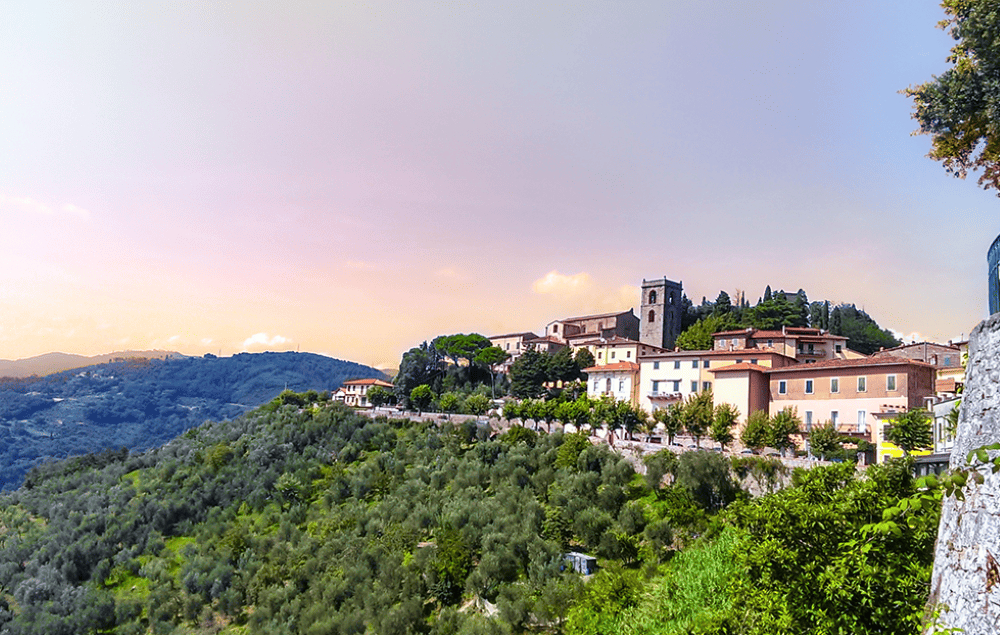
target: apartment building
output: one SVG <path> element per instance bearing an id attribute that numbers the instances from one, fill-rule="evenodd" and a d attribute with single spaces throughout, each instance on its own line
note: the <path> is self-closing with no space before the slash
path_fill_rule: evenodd
<path id="1" fill-rule="evenodd" d="M 863 358 L 866 356 L 846 348 L 848 337 L 833 335 L 820 329 L 801 327 L 783 327 L 779 330 L 763 330 L 750 328 L 716 333 L 713 336 L 713 350 L 730 350 L 753 349 L 772 351 L 794 359 L 801 363 L 813 363 L 837 359 Z"/>
<path id="2" fill-rule="evenodd" d="M 926 400 L 934 395 L 935 369 L 932 365 L 908 359 L 886 356 L 869 358 L 833 360 L 811 364 L 799 364 L 767 371 L 769 387 L 769 413 L 772 415 L 787 407 L 796 408 L 806 430 L 811 429 L 812 425 L 829 422 L 842 432 L 864 437 L 875 443 L 881 441 L 885 415 L 925 406 Z"/>
<path id="3" fill-rule="evenodd" d="M 735 365 L 748 364 L 766 369 L 782 367 L 796 363 L 794 359 L 773 351 L 757 349 L 736 349 L 732 350 L 692 351 L 665 351 L 641 356 L 640 361 L 640 371 L 641 383 L 639 397 L 639 405 L 650 412 L 687 398 L 690 394 L 706 390 L 714 390 L 717 403 L 721 403 L 716 385 L 716 370 Z M 728 394 L 747 390 L 736 386 L 730 381 L 724 388 Z M 745 416 L 749 411 L 743 408 L 740 415 Z M 738 406 L 736 401 L 723 400 Z"/>

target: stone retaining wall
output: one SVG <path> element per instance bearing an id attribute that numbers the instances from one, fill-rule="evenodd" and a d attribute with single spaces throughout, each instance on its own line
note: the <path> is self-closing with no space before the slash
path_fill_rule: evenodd
<path id="1" fill-rule="evenodd" d="M 966 488 L 964 502 L 951 497 L 944 501 L 936 547 L 931 586 L 930 609 L 940 611 L 937 627 L 928 628 L 928 633 L 959 629 L 968 635 L 1000 632 L 1000 475 L 987 471 L 984 483 L 980 485 L 971 482 Z M 950 460 L 951 467 L 964 467 L 969 451 L 1000 440 L 1000 315 L 995 315 L 976 327 L 971 336 L 966 380 L 955 445 Z"/>

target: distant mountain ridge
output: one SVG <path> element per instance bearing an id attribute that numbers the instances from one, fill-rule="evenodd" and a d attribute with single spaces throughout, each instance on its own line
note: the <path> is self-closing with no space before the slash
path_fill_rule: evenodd
<path id="1" fill-rule="evenodd" d="M 19 486 L 28 468 L 46 460 L 123 447 L 133 450 L 144 450 L 158 446 L 207 420 L 218 421 L 235 417 L 272 399 L 285 389 L 297 391 L 333 391 L 344 381 L 357 378 L 386 378 L 382 372 L 368 366 L 309 353 L 243 353 L 229 357 L 147 357 L 114 353 L 116 361 L 76 368 L 40 377 L 0 378 L 0 489 Z"/>
<path id="2" fill-rule="evenodd" d="M 156 350 L 147 351 L 122 351 L 93 356 L 87 356 L 57 352 L 48 353 L 28 358 L 13 360 L 0 360 L 0 378 L 5 377 L 21 378 L 35 376 L 44 376 L 63 371 L 99 364 L 107 363 L 117 359 L 137 358 L 156 359 L 178 358 L 184 356 L 177 352 Z"/>

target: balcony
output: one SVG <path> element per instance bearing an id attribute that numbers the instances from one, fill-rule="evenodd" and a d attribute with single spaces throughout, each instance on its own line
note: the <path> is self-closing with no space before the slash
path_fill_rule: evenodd
<path id="1" fill-rule="evenodd" d="M 795 354 L 800 357 L 818 358 L 822 358 L 826 356 L 826 351 L 822 349 L 798 348 Z"/>
<path id="2" fill-rule="evenodd" d="M 651 392 L 647 393 L 647 399 L 659 401 L 681 401 L 683 398 L 682 394 L 678 392 Z"/>

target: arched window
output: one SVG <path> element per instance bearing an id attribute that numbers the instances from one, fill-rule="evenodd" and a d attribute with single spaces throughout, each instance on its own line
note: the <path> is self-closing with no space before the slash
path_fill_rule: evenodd
<path id="1" fill-rule="evenodd" d="M 657 294 L 655 290 L 651 290 L 649 294 L 649 303 L 652 304 L 656 304 Z"/>
<path id="2" fill-rule="evenodd" d="M 648 322 L 653 322 L 655 319 L 655 312 L 654 310 L 650 310 L 648 314 Z"/>
<path id="3" fill-rule="evenodd" d="M 612 388 L 612 382 L 611 378 L 607 378 L 606 381 L 606 392 L 610 393 Z"/>

